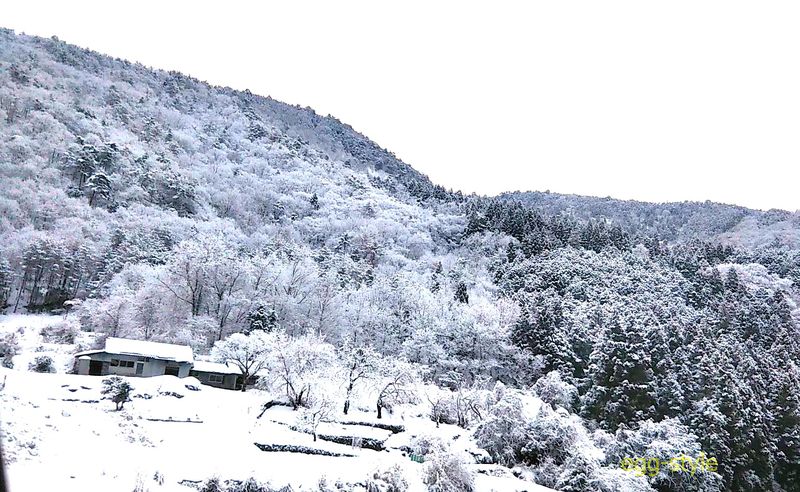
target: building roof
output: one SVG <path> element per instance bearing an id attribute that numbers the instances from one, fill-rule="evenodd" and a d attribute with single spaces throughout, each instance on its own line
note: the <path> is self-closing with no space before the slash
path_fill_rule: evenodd
<path id="1" fill-rule="evenodd" d="M 197 360 L 194 363 L 192 370 L 201 372 L 205 372 L 223 374 L 234 374 L 238 375 L 241 374 L 241 370 L 236 366 L 229 363 L 229 364 L 213 362 Z"/>
<path id="2" fill-rule="evenodd" d="M 164 360 L 179 362 L 194 362 L 193 351 L 190 346 L 155 342 L 110 337 L 105 340 L 105 348 L 101 350 L 92 350 L 83 352 L 76 354 L 76 357 L 85 356 L 93 354 L 102 353 L 148 357 Z"/>

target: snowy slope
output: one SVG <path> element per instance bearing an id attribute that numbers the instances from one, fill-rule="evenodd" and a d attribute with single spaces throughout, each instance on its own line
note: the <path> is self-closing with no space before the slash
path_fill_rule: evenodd
<path id="1" fill-rule="evenodd" d="M 437 429 L 431 420 L 412 416 L 413 411 L 399 413 L 381 422 L 406 426 L 406 431 L 392 436 L 387 442 L 388 451 L 381 452 L 323 441 L 314 442 L 311 435 L 289 429 L 298 414 L 287 407 L 274 407 L 257 419 L 268 396 L 257 389 L 243 393 L 201 386 L 199 391 L 191 391 L 185 385 L 198 383 L 192 378 L 181 379 L 171 376 L 129 379 L 134 388 L 133 397 L 119 413 L 100 393 L 103 378 L 65 374 L 44 374 L 0 368 L 0 381 L 5 380 L 5 387 L 0 393 L 0 425 L 11 491 L 70 490 L 132 490 L 139 480 L 151 491 L 192 490 L 181 481 L 201 482 L 211 477 L 242 480 L 252 477 L 275 486 L 291 485 L 296 490 L 317 490 L 323 476 L 330 485 L 340 482 L 353 490 L 377 469 L 384 469 L 395 463 L 401 466 L 412 490 L 426 491 L 420 473 L 424 465 L 412 461 L 399 449 L 415 435 L 437 433 L 457 447 L 476 452 L 464 428 L 444 425 Z M 513 477 L 508 469 L 487 466 L 495 476 L 476 474 L 477 490 L 519 491 L 549 490 Z M 20 326 L 37 327 L 22 330 L 23 352 L 39 345 L 35 332 L 57 317 L 13 317 L 0 318 L 0 331 L 16 331 Z M 352 434 L 381 440 L 389 438 L 392 432 L 370 427 L 330 423 L 319 428 L 320 434 Z M 302 446 L 353 457 L 312 456 L 298 453 L 262 452 L 253 443 Z M 375 421 L 373 416 L 350 412 L 348 421 Z M 152 479 L 157 476 L 163 477 L 163 485 Z M 475 471 L 488 465 L 470 465 Z M 28 360 L 24 352 L 18 360 Z"/>

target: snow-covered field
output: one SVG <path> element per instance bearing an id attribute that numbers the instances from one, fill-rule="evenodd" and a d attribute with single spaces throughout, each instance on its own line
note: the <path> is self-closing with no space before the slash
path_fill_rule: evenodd
<path id="1" fill-rule="evenodd" d="M 404 425 L 405 432 L 397 433 L 362 425 L 322 424 L 319 434 L 348 435 L 385 440 L 386 451 L 377 451 L 319 440 L 315 442 L 310 434 L 292 430 L 297 414 L 287 407 L 275 406 L 257 418 L 269 396 L 255 389 L 244 393 L 201 386 L 198 392 L 185 387 L 196 380 L 168 376 L 129 379 L 134 388 L 133 396 L 122 411 L 114 411 L 114 404 L 101 396 L 102 377 L 65 374 L 73 345 L 43 344 L 38 333 L 42 326 L 62 318 L 38 316 L 1 316 L 0 332 L 19 331 L 21 354 L 14 358 L 15 369 L 0 369 L 0 385 L 5 379 L 5 386 L 0 393 L 0 426 L 11 492 L 54 490 L 98 491 L 131 490 L 140 482 L 147 491 L 192 491 L 190 484 L 212 478 L 244 480 L 251 477 L 274 486 L 292 485 L 293 490 L 318 490 L 323 477 L 332 488 L 339 481 L 346 490 L 354 490 L 377 470 L 400 465 L 412 491 L 428 490 L 421 479 L 424 465 L 413 461 L 400 449 L 415 435 L 438 434 L 457 449 L 478 453 L 466 430 L 446 424 L 437 429 L 434 423 L 411 408 L 383 419 L 381 423 Z M 477 490 L 520 491 L 550 490 L 513 477 L 509 469 L 471 463 Z M 336 457 L 284 452 L 262 452 L 254 443 L 301 446 L 350 456 Z M 27 365 L 37 352 L 54 356 L 59 374 L 27 372 Z M 375 422 L 374 415 L 356 411 L 347 416 L 347 421 Z"/>

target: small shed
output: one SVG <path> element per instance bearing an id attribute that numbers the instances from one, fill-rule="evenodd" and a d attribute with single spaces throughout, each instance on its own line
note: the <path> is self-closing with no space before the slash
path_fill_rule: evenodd
<path id="1" fill-rule="evenodd" d="M 196 360 L 189 374 L 198 379 L 204 384 L 224 389 L 241 390 L 243 377 L 240 369 L 236 365 L 221 363 Z"/>

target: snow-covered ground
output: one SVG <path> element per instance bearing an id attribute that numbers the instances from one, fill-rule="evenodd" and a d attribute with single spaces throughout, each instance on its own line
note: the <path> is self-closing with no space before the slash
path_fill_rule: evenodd
<path id="1" fill-rule="evenodd" d="M 135 392 L 122 411 L 114 411 L 114 404 L 101 396 L 102 377 L 63 374 L 73 345 L 43 344 L 37 332 L 50 322 L 61 318 L 37 316 L 4 316 L 0 318 L 0 332 L 18 331 L 22 353 L 14 358 L 15 369 L 0 369 L 0 384 L 5 378 L 5 386 L 0 393 L 0 424 L 11 492 L 54 490 L 90 491 L 133 490 L 138 481 L 152 492 L 193 490 L 180 481 L 202 481 L 212 477 L 242 480 L 252 477 L 275 486 L 291 485 L 296 490 L 319 490 L 320 478 L 325 477 L 328 483 L 361 484 L 377 470 L 397 464 L 403 469 L 411 491 L 425 491 L 421 473 L 424 465 L 410 460 L 400 448 L 418 434 L 438 434 L 460 450 L 478 452 L 465 429 L 444 425 L 437 429 L 429 419 L 415 415 L 414 409 L 382 419 L 382 423 L 403 425 L 407 431 L 397 434 L 363 425 L 322 424 L 319 434 L 349 435 L 386 440 L 387 451 L 377 451 L 319 440 L 315 442 L 310 434 L 292 430 L 298 412 L 276 405 L 257 418 L 269 396 L 255 389 L 244 393 L 201 386 L 198 392 L 185 387 L 196 380 L 168 376 L 129 379 Z M 550 490 L 515 478 L 508 469 L 470 463 L 476 477 L 477 490 L 520 491 Z M 284 452 L 262 452 L 254 443 L 303 446 L 353 457 L 316 456 Z M 42 374 L 27 371 L 27 363 L 37 352 L 59 356 L 58 374 Z M 356 411 L 347 416 L 347 421 L 375 421 L 374 415 Z"/>

